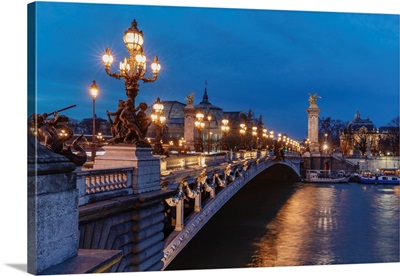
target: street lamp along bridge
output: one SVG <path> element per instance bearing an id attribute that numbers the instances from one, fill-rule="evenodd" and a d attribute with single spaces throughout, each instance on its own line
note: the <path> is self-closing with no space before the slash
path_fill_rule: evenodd
<path id="1" fill-rule="evenodd" d="M 138 29 L 136 20 L 133 20 L 130 27 L 124 33 L 123 39 L 130 57 L 124 58 L 119 67 L 119 73 L 111 73 L 111 66 L 114 59 L 109 48 L 106 48 L 103 58 L 103 62 L 105 66 L 105 70 L 108 75 L 119 80 L 124 78 L 127 100 L 123 103 L 123 107 L 119 114 L 114 115 L 114 120 L 112 126 L 114 138 L 109 142 L 114 144 L 121 143 L 133 144 L 144 147 L 150 147 L 149 143 L 145 139 L 147 129 L 151 122 L 151 119 L 146 117 L 144 112 L 147 108 L 147 103 L 140 103 L 137 108 L 135 105 L 135 99 L 138 94 L 139 88 L 139 81 L 143 81 L 144 83 L 156 81 L 161 67 L 156 56 L 151 64 L 151 68 L 153 75 L 152 77 L 146 77 L 147 70 L 146 67 L 146 57 L 142 48 L 144 41 L 143 32 Z M 117 120 L 121 119 L 121 123 Z"/>

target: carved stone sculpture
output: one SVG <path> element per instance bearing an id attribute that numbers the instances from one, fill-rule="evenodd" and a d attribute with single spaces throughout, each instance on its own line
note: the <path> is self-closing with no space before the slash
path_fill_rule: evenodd
<path id="1" fill-rule="evenodd" d="M 73 131 L 69 127 L 58 123 L 68 122 L 69 118 L 63 115 L 59 115 L 57 111 L 50 114 L 45 113 L 43 114 L 32 114 L 30 117 L 30 122 L 29 129 L 33 135 L 35 135 L 39 142 L 50 150 L 58 154 L 66 156 L 70 161 L 78 166 L 82 166 L 87 160 L 87 155 L 83 148 L 77 143 L 83 138 L 83 134 L 77 138 L 69 146 L 66 142 L 73 137 Z M 51 119 L 47 118 L 54 113 L 54 117 Z"/>
<path id="2" fill-rule="evenodd" d="M 111 126 L 111 131 L 113 138 L 107 141 L 110 144 L 124 143 L 127 144 L 134 144 L 141 147 L 151 147 L 149 143 L 145 139 L 148 129 L 151 123 L 151 119 L 146 116 L 145 112 L 148 107 L 146 103 L 142 102 L 137 108 L 134 108 L 132 99 L 128 99 L 125 101 L 120 100 L 118 104 L 118 108 L 115 112 L 111 112 L 107 111 L 107 115 L 109 119 Z M 110 116 L 114 116 L 114 119 L 112 121 Z"/>

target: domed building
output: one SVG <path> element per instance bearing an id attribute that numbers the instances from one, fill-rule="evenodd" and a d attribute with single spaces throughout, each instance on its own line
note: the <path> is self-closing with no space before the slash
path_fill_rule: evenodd
<path id="1" fill-rule="evenodd" d="M 181 138 L 183 134 L 184 122 L 184 116 L 183 109 L 185 106 L 185 104 L 177 101 L 165 101 L 163 102 L 164 108 L 164 114 L 166 118 L 167 134 L 164 136 L 167 136 L 169 140 L 177 140 Z"/>
<path id="2" fill-rule="evenodd" d="M 371 152 L 374 153 L 378 152 L 379 140 L 379 131 L 370 119 L 362 119 L 358 110 L 357 111 L 353 120 L 349 123 L 346 129 L 341 132 L 340 137 L 340 146 L 342 150 L 345 155 L 371 155 Z"/>
<path id="3" fill-rule="evenodd" d="M 220 125 L 224 116 L 223 109 L 214 105 L 209 102 L 207 91 L 207 88 L 205 88 L 202 100 L 199 104 L 195 105 L 196 113 L 202 113 L 204 116 L 203 120 L 205 124 L 202 133 L 202 138 L 205 143 L 205 151 L 212 151 L 219 146 L 215 143 L 220 141 L 221 135 Z"/>
<path id="4" fill-rule="evenodd" d="M 209 121 L 213 123 L 213 127 L 218 127 L 219 124 L 222 120 L 224 115 L 223 113 L 223 109 L 214 105 L 211 104 L 208 99 L 207 88 L 205 88 L 203 97 L 201 102 L 197 105 L 195 105 L 195 108 L 203 113 L 205 117 L 204 119 L 208 122 L 207 116 L 210 115 L 212 116 L 210 118 L 212 119 Z"/>
<path id="5" fill-rule="evenodd" d="M 166 123 L 165 121 L 164 128 L 162 138 L 169 140 L 176 140 L 180 139 L 183 135 L 184 121 L 184 116 L 183 109 L 185 106 L 185 104 L 178 101 L 171 101 L 167 100 L 162 102 L 163 106 L 164 106 L 163 113 L 166 118 Z M 156 137 L 156 132 L 155 128 L 153 124 L 151 124 L 148 130 L 147 137 Z M 153 110 L 151 106 L 146 111 L 147 116 L 149 117 Z M 168 142 L 167 140 L 163 142 Z"/>
<path id="6" fill-rule="evenodd" d="M 365 119 L 362 119 L 358 110 L 357 111 L 353 120 L 348 124 L 347 128 L 347 132 L 352 133 L 356 132 L 360 132 L 360 131 L 364 133 L 367 132 L 372 133 L 376 133 L 378 129 L 376 127 L 373 123 L 369 118 Z"/>
<path id="7" fill-rule="evenodd" d="M 229 120 L 230 130 L 239 121 L 240 113 L 235 111 L 228 112 L 224 112 L 222 108 L 212 104 L 209 100 L 207 89 L 205 87 L 201 102 L 194 106 L 196 114 L 200 112 L 204 115 L 203 119 L 204 127 L 201 131 L 204 147 L 204 151 L 212 151 L 221 148 L 222 134 L 221 128 L 223 119 L 225 118 Z M 164 144 L 170 143 L 176 144 L 177 141 L 183 139 L 184 135 L 185 122 L 184 109 L 187 105 L 184 103 L 177 101 L 167 100 L 162 102 L 164 106 L 163 113 L 166 118 L 164 133 L 162 137 Z M 153 123 L 149 128 L 147 136 L 151 138 L 156 136 L 155 128 L 154 128 Z M 153 109 L 152 108 L 150 107 L 146 112 L 149 117 Z M 198 131 L 196 128 L 195 134 L 197 140 Z"/>

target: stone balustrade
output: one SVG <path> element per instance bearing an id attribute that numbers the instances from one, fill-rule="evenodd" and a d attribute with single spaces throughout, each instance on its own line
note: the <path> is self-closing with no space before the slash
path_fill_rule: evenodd
<path id="1" fill-rule="evenodd" d="M 209 155 L 203 154 L 190 155 L 180 156 L 173 156 L 161 158 L 161 165 L 160 163 L 161 174 L 166 174 L 171 171 L 175 171 L 184 169 L 202 167 L 213 165 L 229 161 L 228 153 L 220 153 L 216 154 Z"/>
<path id="2" fill-rule="evenodd" d="M 237 160 L 242 160 L 255 158 L 264 156 L 269 153 L 265 151 L 258 151 L 253 151 L 224 152 L 213 154 L 198 154 L 194 155 L 174 156 L 167 157 L 161 158 L 161 173 L 165 174 L 170 171 L 174 171 L 191 168 L 195 168 L 209 166 L 217 165 L 226 162 L 231 162 Z"/>
<path id="3" fill-rule="evenodd" d="M 77 187 L 79 191 L 79 198 L 78 202 L 79 206 L 98 201 L 133 194 L 132 185 L 132 177 L 134 168 L 114 168 L 112 169 L 102 169 L 79 171 L 76 172 L 77 178 Z"/>

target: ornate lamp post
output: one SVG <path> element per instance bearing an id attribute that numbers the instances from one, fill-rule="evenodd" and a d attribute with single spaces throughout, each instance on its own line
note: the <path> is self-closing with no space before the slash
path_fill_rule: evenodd
<path id="1" fill-rule="evenodd" d="M 136 20 L 133 20 L 131 27 L 124 32 L 123 39 L 130 57 L 125 57 L 123 62 L 120 62 L 120 74 L 110 72 L 110 68 L 113 61 L 113 56 L 112 56 L 109 48 L 106 48 L 106 52 L 103 56 L 103 60 L 107 74 L 117 79 L 124 78 L 127 97 L 133 101 L 134 107 L 135 105 L 134 100 L 138 93 L 139 89 L 139 85 L 138 81 L 141 80 L 144 82 L 153 82 L 157 79 L 161 66 L 158 61 L 158 57 L 156 55 L 151 65 L 151 69 L 153 73 L 153 77 L 144 77 L 147 71 L 146 66 L 146 56 L 144 55 L 142 46 L 144 42 L 143 32 L 138 29 Z"/>
<path id="2" fill-rule="evenodd" d="M 196 145 L 196 151 L 201 152 L 203 152 L 203 150 L 202 131 L 204 129 L 205 125 L 204 121 L 203 123 L 204 115 L 204 114 L 200 112 L 199 111 L 196 115 L 196 119 L 195 126 L 197 128 L 198 132 L 198 137 Z"/>
<path id="3" fill-rule="evenodd" d="M 103 139 L 102 133 L 99 132 L 96 136 L 97 143 L 101 143 Z"/>
<path id="4" fill-rule="evenodd" d="M 95 146 L 96 138 L 96 126 L 95 121 L 96 117 L 95 110 L 95 101 L 98 94 L 98 87 L 95 80 L 93 80 L 93 82 L 89 89 L 93 100 L 93 107 L 92 126 L 92 135 L 91 154 L 91 161 L 93 161 L 95 160 L 96 150 L 96 144 Z"/>
<path id="5" fill-rule="evenodd" d="M 207 148 L 208 152 L 209 153 L 210 153 L 211 147 L 211 130 L 210 128 L 212 117 L 211 113 L 209 113 L 207 114 L 208 126 L 208 150 Z"/>
<path id="6" fill-rule="evenodd" d="M 257 134 L 257 128 L 258 127 L 254 126 L 252 128 L 252 134 L 254 138 L 254 141 L 255 149 L 257 149 L 257 137 L 258 139 Z"/>
<path id="7" fill-rule="evenodd" d="M 262 132 L 262 136 L 264 139 L 264 148 L 267 149 L 268 147 L 267 142 L 268 136 L 267 129 L 265 128 L 263 128 Z"/>
<path id="8" fill-rule="evenodd" d="M 287 145 L 287 136 L 285 135 L 283 135 L 282 142 L 283 146 L 283 150 L 285 150 Z"/>
<path id="9" fill-rule="evenodd" d="M 244 138 L 246 133 L 246 129 L 247 129 L 245 124 L 243 123 L 240 124 L 240 128 L 239 132 L 241 137 L 241 148 L 244 149 L 245 149 L 245 147 Z"/>
<path id="10" fill-rule="evenodd" d="M 278 133 L 277 138 L 275 141 L 274 148 L 275 155 L 277 155 L 279 152 L 281 145 L 282 138 L 282 134 L 280 133 Z"/>
<path id="11" fill-rule="evenodd" d="M 228 119 L 224 118 L 222 121 L 221 131 L 223 132 L 223 144 L 222 146 L 223 150 L 227 150 L 228 149 L 227 146 L 227 133 L 229 130 L 230 129 L 228 125 L 229 121 Z"/>
<path id="12" fill-rule="evenodd" d="M 274 131 L 272 130 L 271 129 L 269 137 L 270 139 L 270 145 L 271 149 L 273 149 L 273 145 L 274 135 Z"/>
<path id="13" fill-rule="evenodd" d="M 131 27 L 127 29 L 124 33 L 123 39 L 130 57 L 124 57 L 123 62 L 120 62 L 119 73 L 111 73 L 111 66 L 114 59 L 109 48 L 106 48 L 105 53 L 103 56 L 103 62 L 105 66 L 105 70 L 108 75 L 119 80 L 119 79 L 124 78 L 126 94 L 128 98 L 125 103 L 128 110 L 136 110 L 135 99 L 139 90 L 139 81 L 143 81 L 144 83 L 156 81 L 159 72 L 161 68 L 161 66 L 158 61 L 158 57 L 156 55 L 150 66 L 153 74 L 153 77 L 145 77 L 147 72 L 146 65 L 146 57 L 142 48 L 144 41 L 143 32 L 138 29 L 136 20 L 133 20 Z M 141 126 L 140 123 L 135 120 L 135 114 L 131 111 L 126 117 L 127 123 L 131 126 L 129 132 L 135 132 L 137 139 L 133 138 L 128 141 L 123 139 L 126 134 L 119 130 L 117 137 L 123 136 L 120 140 L 124 140 L 124 142 L 135 143 L 135 140 L 143 141 L 147 131 L 147 125 Z"/>
<path id="14" fill-rule="evenodd" d="M 328 139 L 328 135 L 326 132 L 324 135 L 323 153 L 326 154 L 328 153 L 328 142 L 327 137 Z"/>
<path id="15" fill-rule="evenodd" d="M 153 105 L 153 111 L 151 115 L 151 119 L 156 129 L 156 138 L 154 148 L 154 154 L 158 154 L 159 155 L 164 154 L 164 150 L 161 143 L 161 128 L 164 124 L 166 120 L 166 118 L 163 113 L 164 106 L 163 105 L 159 98 L 158 97 L 156 101 Z"/>

